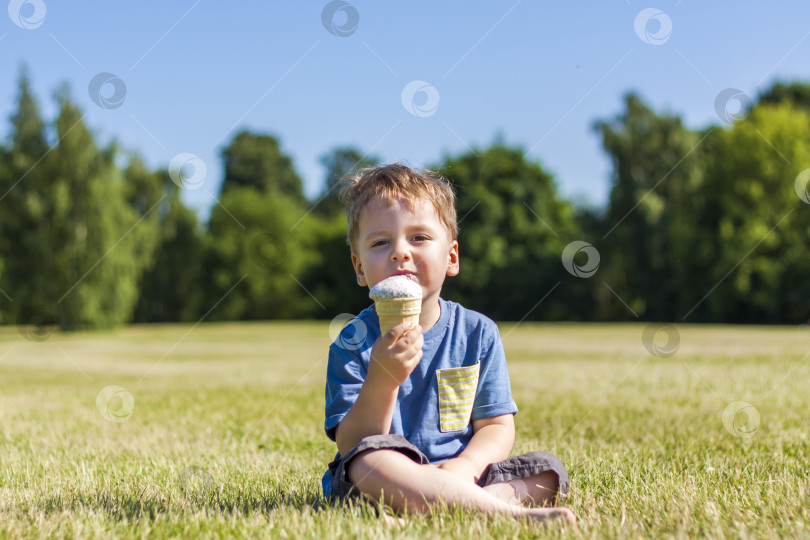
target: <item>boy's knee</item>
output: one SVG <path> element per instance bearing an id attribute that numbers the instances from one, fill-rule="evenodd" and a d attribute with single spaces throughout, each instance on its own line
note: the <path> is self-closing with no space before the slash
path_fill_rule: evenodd
<path id="1" fill-rule="evenodd" d="M 546 492 L 545 495 L 552 497 L 557 497 L 559 494 L 560 486 L 559 475 L 554 471 L 546 471 L 533 477 L 535 484 Z"/>
<path id="2" fill-rule="evenodd" d="M 556 487 L 555 490 L 559 495 L 563 496 L 568 492 L 569 486 L 569 478 L 565 467 L 560 459 L 550 452 L 540 451 L 525 454 L 526 460 L 542 470 L 542 475 L 549 479 L 549 484 L 553 483 Z"/>
<path id="3" fill-rule="evenodd" d="M 525 453 L 491 465 L 485 472 L 481 485 L 503 482 L 507 482 L 514 479 L 530 479 L 537 480 L 550 491 L 554 491 L 560 499 L 564 498 L 568 491 L 570 483 L 566 469 L 560 460 L 554 455 L 548 452 L 538 452 Z"/>
<path id="4" fill-rule="evenodd" d="M 376 449 L 362 452 L 353 458 L 349 464 L 347 471 L 349 481 L 356 485 L 360 483 L 370 474 L 375 471 L 383 473 L 389 468 L 405 459 L 411 461 L 399 451 L 388 449 Z"/>

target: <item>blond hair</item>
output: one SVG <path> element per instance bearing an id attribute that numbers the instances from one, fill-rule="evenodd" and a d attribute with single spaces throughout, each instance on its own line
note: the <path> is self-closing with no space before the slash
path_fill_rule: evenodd
<path id="1" fill-rule="evenodd" d="M 404 199 L 412 211 L 414 202 L 421 200 L 432 203 L 440 219 L 454 241 L 458 235 L 457 216 L 455 206 L 455 193 L 449 181 L 429 171 L 421 170 L 417 171 L 399 163 L 392 164 L 362 170 L 357 174 L 343 178 L 340 196 L 346 206 L 348 226 L 347 243 L 354 250 L 359 232 L 359 223 L 362 212 L 372 200 L 378 197 L 390 204 L 400 199 Z"/>

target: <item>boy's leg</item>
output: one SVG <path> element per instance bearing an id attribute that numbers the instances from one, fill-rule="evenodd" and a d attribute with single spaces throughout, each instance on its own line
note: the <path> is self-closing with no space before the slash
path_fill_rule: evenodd
<path id="1" fill-rule="evenodd" d="M 553 506 L 558 500 L 566 495 L 569 487 L 569 480 L 567 472 L 561 461 L 551 453 L 545 452 L 526 453 L 491 465 L 486 469 L 479 482 L 488 492 L 501 499 L 512 504 L 522 504 L 527 503 L 540 506 Z"/>
<path id="2" fill-rule="evenodd" d="M 348 474 L 351 481 L 361 492 L 377 501 L 381 501 L 397 510 L 416 512 L 427 512 L 433 504 L 443 502 L 451 506 L 458 506 L 491 514 L 504 514 L 519 518 L 542 520 L 553 518 L 562 518 L 569 523 L 577 522 L 573 512 L 566 508 L 526 508 L 507 503 L 480 487 L 465 480 L 451 472 L 429 465 L 418 464 L 399 452 L 390 450 L 371 450 L 356 456 L 349 465 Z"/>

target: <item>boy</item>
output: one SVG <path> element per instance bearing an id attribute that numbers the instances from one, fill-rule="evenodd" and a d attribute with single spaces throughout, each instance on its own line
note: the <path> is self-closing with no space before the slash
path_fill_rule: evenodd
<path id="1" fill-rule="evenodd" d="M 570 509 L 543 507 L 568 491 L 568 476 L 561 462 L 549 453 L 537 452 L 508 459 L 515 437 L 513 416 L 517 411 L 511 392 L 502 345 L 496 325 L 484 316 L 439 297 L 444 279 L 460 272 L 454 192 L 446 181 L 395 163 L 367 171 L 345 184 L 342 195 L 347 204 L 351 258 L 359 285 L 371 287 L 392 275 L 406 275 L 420 285 L 423 295 L 419 325 L 399 324 L 381 336 L 374 305 L 361 312 L 331 346 L 327 372 L 325 429 L 340 451 L 323 478 L 324 494 L 335 501 L 361 493 L 396 510 L 426 512 L 435 503 L 540 520 L 558 516 L 574 524 L 576 520 Z M 530 509 L 524 503 L 541 505 Z"/>

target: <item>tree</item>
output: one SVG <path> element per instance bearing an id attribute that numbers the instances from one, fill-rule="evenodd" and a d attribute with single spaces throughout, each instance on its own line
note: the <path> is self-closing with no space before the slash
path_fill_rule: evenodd
<path id="1" fill-rule="evenodd" d="M 165 214 L 169 208 L 169 203 L 163 204 L 157 209 L 156 205 L 163 202 L 167 195 L 174 192 L 176 186 L 171 182 L 167 171 L 150 171 L 139 155 L 132 154 L 126 168 L 123 172 L 124 184 L 124 194 L 129 205 L 135 209 L 139 216 L 144 216 L 156 210 L 154 215 L 158 217 Z"/>
<path id="2" fill-rule="evenodd" d="M 29 322 L 36 313 L 38 320 L 42 320 L 42 312 L 46 313 L 45 319 L 53 320 L 56 316 L 53 293 L 46 290 L 52 284 L 40 278 L 42 257 L 47 255 L 46 247 L 35 242 L 41 219 L 48 210 L 46 200 L 53 195 L 47 187 L 47 164 L 43 163 L 48 150 L 45 134 L 45 124 L 40 114 L 39 107 L 31 90 L 27 69 L 22 68 L 18 84 L 17 108 L 11 119 L 11 144 L 2 161 L 6 165 L 0 173 L 0 259 L 5 259 L 0 285 L 5 293 L 0 301 L 5 303 L 7 294 L 11 300 L 5 310 L 8 321 Z"/>
<path id="3" fill-rule="evenodd" d="M 343 205 L 339 199 L 339 191 L 338 184 L 343 177 L 357 172 L 365 168 L 376 166 L 380 160 L 376 157 L 363 155 L 357 148 L 348 146 L 334 148 L 320 157 L 320 162 L 326 170 L 324 185 L 324 189 L 316 201 L 314 208 L 317 215 L 330 217 L 343 212 Z"/>
<path id="4" fill-rule="evenodd" d="M 203 245 L 196 214 L 184 205 L 180 197 L 180 190 L 170 179 L 168 171 L 148 171 L 139 157 L 134 157 L 124 174 L 131 204 L 142 213 L 158 204 L 154 214 L 158 221 L 154 236 L 156 242 L 151 263 L 142 274 L 138 288 L 140 293 L 133 317 L 134 322 L 196 321 L 199 315 L 201 267 L 203 259 Z"/>
<path id="5" fill-rule="evenodd" d="M 305 235 L 310 239 L 307 243 L 307 249 L 311 254 L 310 261 L 303 272 L 300 280 L 324 308 L 312 311 L 312 316 L 320 318 L 332 318 L 342 313 L 357 314 L 370 305 L 367 288 L 357 285 L 355 273 L 351 263 L 350 248 L 347 243 L 347 221 L 344 213 L 337 213 L 330 217 L 307 217 Z"/>
<path id="6" fill-rule="evenodd" d="M 356 314 L 369 305 L 368 290 L 357 285 L 355 275 L 350 260 L 350 249 L 347 243 L 347 222 L 343 205 L 339 198 L 339 181 L 346 176 L 376 165 L 379 160 L 375 157 L 367 157 L 354 147 L 337 147 L 322 155 L 320 160 L 326 171 L 322 193 L 312 206 L 313 212 L 302 222 L 308 242 L 307 249 L 311 254 L 310 262 L 299 278 L 302 283 L 323 308 L 312 311 L 312 316 L 331 318 L 342 313 Z"/>
<path id="7" fill-rule="evenodd" d="M 455 185 L 457 192 L 457 209 L 460 225 L 461 273 L 446 281 L 444 295 L 497 319 L 517 320 L 581 316 L 581 308 L 560 300 L 563 296 L 581 297 L 583 284 L 573 279 L 563 290 L 563 295 L 540 300 L 568 277 L 561 263 L 561 253 L 568 242 L 582 237 L 574 221 L 572 206 L 559 198 L 554 180 L 539 164 L 525 160 L 522 149 L 497 144 L 489 148 L 448 158 L 437 170 Z"/>
<path id="8" fill-rule="evenodd" d="M 19 324 L 58 324 L 64 329 L 109 327 L 128 321 L 137 295 L 136 285 L 141 271 L 151 258 L 156 220 L 145 207 L 139 212 L 129 202 L 135 203 L 135 192 L 127 193 L 115 160 L 118 149 L 114 143 L 105 148 L 98 148 L 93 136 L 84 123 L 82 113 L 73 103 L 65 86 L 56 95 L 59 112 L 53 127 L 56 141 L 49 146 L 45 134 L 45 126 L 30 88 L 27 72 L 23 69 L 19 82 L 18 107 L 12 118 L 11 148 L 3 156 L 0 174 L 0 258 L 5 262 L 0 286 L 11 293 L 15 309 L 12 318 Z"/>
<path id="9" fill-rule="evenodd" d="M 206 291 L 203 310 L 215 308 L 207 318 L 213 320 L 252 320 L 308 316 L 320 308 L 301 286 L 301 277 L 311 262 L 311 219 L 305 219 L 296 227 L 296 223 L 304 214 L 304 208 L 292 200 L 277 193 L 261 193 L 254 188 L 231 188 L 221 197 L 220 204 L 212 211 L 205 240 L 206 253 L 204 266 Z"/>
<path id="10" fill-rule="evenodd" d="M 160 239 L 155 255 L 153 265 L 144 273 L 140 288 L 140 295 L 133 320 L 137 322 L 187 322 L 196 321 L 202 314 L 200 313 L 203 246 L 196 215 L 183 204 L 179 196 L 179 191 L 175 191 L 171 196 L 169 210 L 162 220 L 160 230 Z"/>
<path id="11" fill-rule="evenodd" d="M 702 281 L 695 270 L 695 257 L 706 257 L 701 240 L 701 231 L 694 225 L 701 219 L 703 204 L 702 194 L 704 164 L 701 146 L 704 135 L 691 131 L 684 126 L 679 116 L 655 114 L 637 95 L 630 93 L 625 98 L 625 111 L 611 120 L 595 122 L 594 128 L 601 135 L 604 148 L 611 158 L 613 166 L 611 193 L 602 228 L 601 250 L 603 267 L 602 279 L 609 288 L 599 289 L 603 315 L 609 318 L 632 318 L 632 313 L 613 297 L 614 293 L 638 315 L 651 320 L 678 320 L 698 299 L 696 291 L 687 285 Z"/>
<path id="12" fill-rule="evenodd" d="M 757 103 L 764 105 L 769 104 L 773 105 L 786 104 L 791 105 L 806 112 L 810 112 L 810 84 L 797 81 L 787 82 L 777 81 L 758 95 Z"/>
<path id="13" fill-rule="evenodd" d="M 222 153 L 225 170 L 219 203 L 212 211 L 204 238 L 204 270 L 205 274 L 202 310 L 207 310 L 216 305 L 208 318 L 222 320 L 288 318 L 310 314 L 316 305 L 302 289 L 300 279 L 305 269 L 308 250 L 310 219 L 304 219 L 300 228 L 296 224 L 307 212 L 300 178 L 293 168 L 292 160 L 282 153 L 277 139 L 268 135 L 259 135 L 244 131 L 239 133 Z"/>
<path id="14" fill-rule="evenodd" d="M 9 248 L 9 237 L 10 223 L 8 223 L 11 214 L 5 211 L 6 207 L 0 198 L 0 324 L 14 323 L 13 315 L 11 311 L 13 300 L 5 289 L 9 286 L 6 279 L 6 270 L 7 266 L 4 260 L 8 256 Z M 10 155 L 6 148 L 0 144 L 0 197 L 3 197 L 9 186 L 7 186 L 8 181 L 11 177 L 9 170 Z"/>
<path id="15" fill-rule="evenodd" d="M 281 152 L 279 142 L 274 136 L 241 131 L 222 152 L 225 174 L 220 193 L 224 195 L 229 190 L 238 187 L 251 187 L 260 193 L 278 193 L 297 203 L 305 203 L 301 179 L 295 171 L 291 158 Z"/>
<path id="16" fill-rule="evenodd" d="M 48 193 L 43 203 L 47 211 L 42 217 L 34 245 L 46 251 L 40 253 L 43 264 L 37 274 L 57 303 L 61 324 L 66 328 L 88 328 L 111 327 L 130 320 L 137 297 L 137 284 L 141 273 L 150 260 L 155 242 L 156 219 L 147 212 L 140 214 L 128 203 L 122 174 L 115 164 L 116 145 L 98 150 L 92 135 L 84 124 L 81 112 L 71 101 L 66 88 L 57 95 L 60 111 L 56 123 L 58 142 L 48 157 Z"/>
<path id="17" fill-rule="evenodd" d="M 795 190 L 795 179 L 810 161 L 810 114 L 788 102 L 777 105 L 755 105 L 746 119 L 721 132 L 710 159 L 706 196 L 711 203 L 715 226 L 703 233 L 714 240 L 714 259 L 706 271 L 710 282 L 703 290 L 707 297 L 696 311 L 697 319 L 737 322 L 807 322 L 809 315 L 810 284 L 806 278 L 806 270 L 810 265 L 810 206 L 799 198 Z"/>

